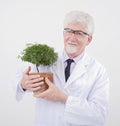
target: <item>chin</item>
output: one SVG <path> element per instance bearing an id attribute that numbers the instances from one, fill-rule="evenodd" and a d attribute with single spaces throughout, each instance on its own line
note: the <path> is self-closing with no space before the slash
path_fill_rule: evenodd
<path id="1" fill-rule="evenodd" d="M 66 49 L 65 47 L 67 53 L 70 54 L 76 54 L 77 52 L 77 47 L 69 45 L 66 45 Z"/>

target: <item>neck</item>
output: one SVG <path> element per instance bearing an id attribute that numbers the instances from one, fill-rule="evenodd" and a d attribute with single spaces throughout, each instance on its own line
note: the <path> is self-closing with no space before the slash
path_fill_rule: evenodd
<path id="1" fill-rule="evenodd" d="M 78 56 L 79 55 L 72 54 L 68 54 L 67 52 L 68 57 L 72 59 Z"/>

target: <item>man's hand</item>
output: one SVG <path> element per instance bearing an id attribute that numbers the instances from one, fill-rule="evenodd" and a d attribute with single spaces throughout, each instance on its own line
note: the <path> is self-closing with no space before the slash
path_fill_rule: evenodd
<path id="1" fill-rule="evenodd" d="M 37 98 L 41 98 L 52 101 L 65 103 L 68 97 L 66 94 L 59 90 L 59 88 L 54 85 L 48 78 L 45 78 L 45 81 L 48 85 L 48 89 L 42 93 L 40 93 L 36 95 L 33 95 Z"/>
<path id="2" fill-rule="evenodd" d="M 23 76 L 21 83 L 21 85 L 24 91 L 25 90 L 36 91 L 40 89 L 42 87 L 40 86 L 44 84 L 43 79 L 44 78 L 39 76 L 41 75 L 29 75 L 29 73 L 31 69 L 31 67 L 29 66 L 24 73 Z"/>

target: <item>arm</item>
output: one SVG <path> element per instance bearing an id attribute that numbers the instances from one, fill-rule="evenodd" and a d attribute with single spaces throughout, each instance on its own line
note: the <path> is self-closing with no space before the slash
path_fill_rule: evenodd
<path id="1" fill-rule="evenodd" d="M 43 84 L 42 80 L 44 79 L 38 75 L 29 75 L 29 73 L 31 69 L 31 67 L 28 67 L 23 73 L 22 71 L 17 73 L 16 78 L 14 84 L 15 82 L 15 86 L 16 98 L 18 101 L 21 100 L 26 91 L 35 91 L 40 89 L 42 84 Z"/>
<path id="2" fill-rule="evenodd" d="M 88 92 L 88 96 L 87 98 L 83 97 L 68 96 L 68 95 L 61 91 L 53 84 L 47 79 L 46 80 L 47 85 L 48 83 L 49 89 L 44 92 L 37 95 L 34 97 L 41 98 L 52 101 L 56 101 L 61 102 L 65 104 L 65 108 L 64 117 L 63 117 L 66 121 L 67 122 L 71 124 L 78 125 L 95 126 L 102 126 L 104 123 L 107 115 L 108 103 L 108 91 L 109 82 L 108 77 L 107 77 L 105 72 L 102 71 L 96 80 L 94 84 L 91 88 L 92 89 Z"/>
<path id="3" fill-rule="evenodd" d="M 66 121 L 73 124 L 79 125 L 96 126 L 102 126 L 105 122 L 108 112 L 108 104 L 109 80 L 105 72 L 105 70 L 102 70 L 99 75 L 89 93 L 87 98 L 82 97 L 78 98 L 80 97 L 69 96 L 66 103 L 65 113 L 65 117 L 64 115 Z"/>
<path id="4" fill-rule="evenodd" d="M 52 101 L 66 103 L 68 97 L 69 96 L 60 90 L 59 89 L 59 88 L 54 85 L 48 78 L 45 78 L 45 80 L 49 87 L 47 90 L 42 93 L 41 93 L 34 95 L 36 98 L 41 98 Z"/>

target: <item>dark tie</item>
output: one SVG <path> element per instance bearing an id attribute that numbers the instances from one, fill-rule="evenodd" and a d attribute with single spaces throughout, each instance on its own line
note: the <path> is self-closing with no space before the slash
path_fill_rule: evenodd
<path id="1" fill-rule="evenodd" d="M 65 69 L 65 80 L 66 82 L 69 77 L 70 75 L 70 67 L 72 62 L 74 62 L 74 60 L 70 59 L 67 60 L 67 65 Z"/>

